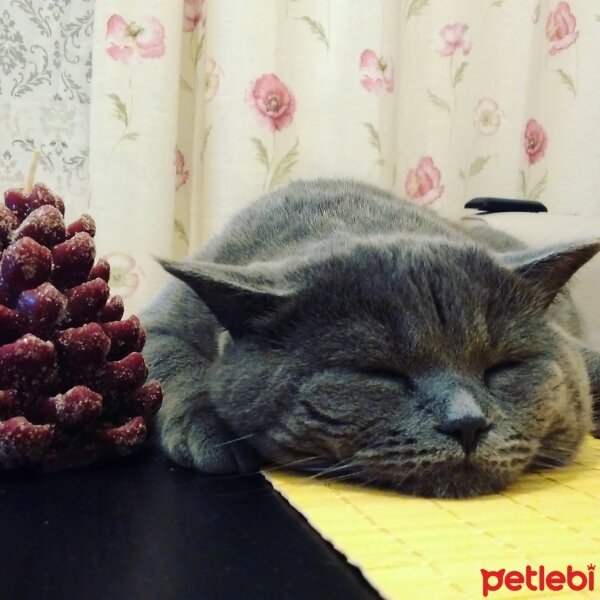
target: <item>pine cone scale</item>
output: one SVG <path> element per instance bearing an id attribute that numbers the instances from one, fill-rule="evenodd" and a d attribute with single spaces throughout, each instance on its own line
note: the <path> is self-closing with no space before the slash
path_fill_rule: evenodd
<path id="1" fill-rule="evenodd" d="M 94 237 L 97 228 L 91 215 L 83 215 L 69 225 L 64 224 L 64 201 L 45 186 L 37 183 L 29 193 L 15 188 L 4 192 L 5 206 L 0 205 L 0 469 L 33 468 L 49 471 L 86 465 L 105 457 L 126 455 L 140 448 L 147 436 L 147 421 L 160 409 L 163 391 L 157 381 L 147 381 L 148 370 L 141 354 L 145 341 L 145 331 L 136 316 L 123 320 L 124 306 L 120 296 L 110 296 L 110 264 L 104 259 L 96 260 Z"/>

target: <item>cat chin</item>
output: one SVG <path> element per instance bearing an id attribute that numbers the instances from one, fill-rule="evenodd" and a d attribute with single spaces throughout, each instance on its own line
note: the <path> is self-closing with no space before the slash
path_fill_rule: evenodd
<path id="1" fill-rule="evenodd" d="M 459 462 L 447 461 L 429 467 L 418 474 L 403 478 L 400 473 L 395 475 L 369 473 L 378 487 L 395 490 L 401 493 L 417 496 L 435 498 L 466 498 L 491 494 L 495 494 L 507 488 L 520 475 L 520 471 L 501 470 L 486 468 L 462 460 Z"/>
<path id="2" fill-rule="evenodd" d="M 404 477 L 399 473 L 382 473 L 375 469 L 361 469 L 361 475 L 353 475 L 354 468 L 332 468 L 319 460 L 311 461 L 301 459 L 289 463 L 294 471 L 320 478 L 322 480 L 343 481 L 360 485 L 399 492 L 407 495 L 434 498 L 464 498 L 495 494 L 504 490 L 520 476 L 521 470 L 492 470 L 463 461 L 455 462 L 447 461 L 425 469 L 417 475 Z"/>
<path id="3" fill-rule="evenodd" d="M 442 498 L 465 498 L 493 494 L 497 493 L 505 489 L 518 477 L 518 473 L 501 472 L 503 473 L 485 471 L 479 468 L 471 466 L 466 467 L 462 466 L 444 466 L 431 470 L 426 474 L 403 481 L 395 488 L 401 492 L 416 496 Z"/>

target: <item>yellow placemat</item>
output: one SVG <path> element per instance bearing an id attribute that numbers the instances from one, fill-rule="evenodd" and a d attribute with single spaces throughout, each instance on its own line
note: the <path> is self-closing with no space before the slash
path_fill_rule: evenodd
<path id="1" fill-rule="evenodd" d="M 504 493 L 467 500 L 441 500 L 408 497 L 392 492 L 369 489 L 356 485 L 322 481 L 309 477 L 273 472 L 267 475 L 274 486 L 314 527 L 355 565 L 359 567 L 372 585 L 387 599 L 483 598 L 484 570 L 490 571 L 507 570 L 522 573 L 523 583 L 516 573 L 496 591 L 500 575 L 487 575 L 488 598 L 554 598 L 567 596 L 600 598 L 600 441 L 589 438 L 576 461 L 569 467 L 526 476 Z M 529 585 L 539 587 L 539 565 L 544 565 L 545 579 L 553 569 L 567 575 L 568 564 L 585 576 L 586 586 L 580 591 L 573 591 L 565 581 L 562 591 L 548 589 L 533 591 L 527 588 L 527 564 L 537 571 L 537 575 L 529 574 Z M 571 582 L 576 586 L 582 584 L 584 580 L 574 574 Z M 554 575 L 549 584 L 560 586 L 560 575 Z M 597 572 L 592 573 L 586 566 L 591 563 L 597 566 Z M 589 590 L 592 578 L 595 585 L 594 591 Z"/>

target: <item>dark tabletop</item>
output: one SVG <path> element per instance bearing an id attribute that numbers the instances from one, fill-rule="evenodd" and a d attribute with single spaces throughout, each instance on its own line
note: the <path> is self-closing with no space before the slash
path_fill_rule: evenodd
<path id="1" fill-rule="evenodd" d="M 208 477 L 172 465 L 156 451 L 150 448 L 141 455 L 113 464 L 49 475 L 0 475 L 0 600 L 229 600 L 330 600 L 379 599 L 357 571 L 310 528 L 303 518 L 284 501 L 261 476 Z"/>

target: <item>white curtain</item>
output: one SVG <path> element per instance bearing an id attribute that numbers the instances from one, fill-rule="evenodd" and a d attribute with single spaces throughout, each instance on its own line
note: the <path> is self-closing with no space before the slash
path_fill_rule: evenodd
<path id="1" fill-rule="evenodd" d="M 588 214 L 600 212 L 599 138 L 600 134 L 600 4 L 586 0 L 193 0 L 163 2 L 156 0 L 39 1 L 34 9 L 31 0 L 0 0 L 0 116 L 9 134 L 1 140 L 0 175 L 4 183 L 14 185 L 23 178 L 29 146 L 40 146 L 48 155 L 39 176 L 64 196 L 71 211 L 89 210 L 97 220 L 99 253 L 108 254 L 113 268 L 112 287 L 125 296 L 129 310 L 138 310 L 165 280 L 150 255 L 182 255 L 199 247 L 235 212 L 263 191 L 300 177 L 345 176 L 372 181 L 452 218 L 458 216 L 466 199 L 480 195 L 540 199 L 554 212 Z M 89 78 L 89 52 L 93 52 L 93 76 Z M 89 27 L 93 9 L 94 33 Z"/>

